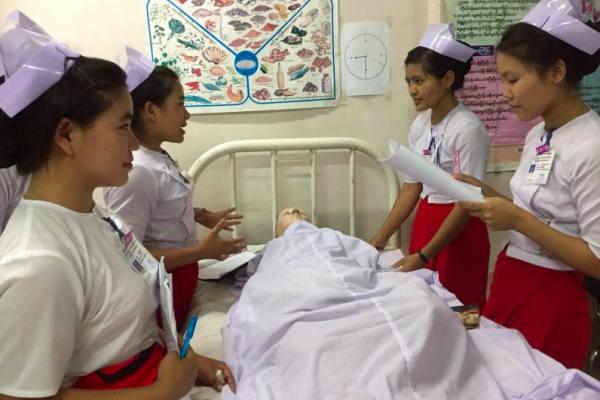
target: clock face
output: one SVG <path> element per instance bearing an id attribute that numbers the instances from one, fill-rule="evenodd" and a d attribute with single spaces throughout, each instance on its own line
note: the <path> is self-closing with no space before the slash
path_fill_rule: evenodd
<path id="1" fill-rule="evenodd" d="M 348 44 L 345 50 L 344 59 L 347 70 L 355 77 L 362 80 L 370 80 L 376 78 L 382 73 L 386 66 L 388 57 L 386 48 L 382 41 L 376 36 L 372 34 L 362 34 L 353 38 Z"/>

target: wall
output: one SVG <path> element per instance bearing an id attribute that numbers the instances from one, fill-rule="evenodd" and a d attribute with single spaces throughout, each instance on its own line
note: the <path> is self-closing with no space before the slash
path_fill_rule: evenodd
<path id="1" fill-rule="evenodd" d="M 438 22 L 440 14 L 440 0 L 378 0 L 376 8 L 371 1 L 339 0 L 340 22 L 386 22 L 390 25 L 392 88 L 390 96 L 343 98 L 339 107 L 327 109 L 195 116 L 188 122 L 185 145 L 165 145 L 166 149 L 187 169 L 201 153 L 216 145 L 236 139 L 337 136 L 349 136 L 366 140 L 382 151 L 386 151 L 388 138 L 393 137 L 401 143 L 407 143 L 407 130 L 416 114 L 406 92 L 403 70 L 403 60 L 407 52 L 417 44 L 428 22 Z M 29 15 L 59 40 L 90 56 L 113 58 L 122 43 L 142 50 L 146 48 L 147 31 L 145 12 L 146 0 L 76 0 L 1 0 L 0 5 L 0 18 L 4 19 L 9 12 L 18 7 Z M 240 199 L 240 208 L 246 215 L 243 233 L 254 243 L 267 240 L 271 233 L 268 158 L 250 156 L 240 158 L 239 164 L 242 168 L 237 178 L 242 189 L 251 188 Z M 319 190 L 319 223 L 348 232 L 347 206 L 348 202 L 347 156 L 342 154 L 328 154 L 320 157 Z M 376 163 L 359 156 L 357 178 L 359 187 L 357 201 L 360 212 L 357 216 L 357 232 L 359 237 L 369 239 L 376 231 L 387 214 L 387 197 L 385 183 Z M 299 167 L 308 164 L 297 161 L 282 162 L 280 206 L 296 205 L 309 208 L 310 195 L 305 189 L 310 179 L 309 170 Z M 199 179 L 194 202 L 210 209 L 224 208 L 228 205 L 227 166 L 223 160 Z M 507 193 L 509 174 L 489 176 L 488 182 Z M 403 229 L 403 241 L 406 246 L 410 231 L 410 223 L 406 223 Z M 493 248 L 497 248 L 502 235 L 493 235 Z M 305 154 L 290 156 L 294 159 L 307 159 Z"/>

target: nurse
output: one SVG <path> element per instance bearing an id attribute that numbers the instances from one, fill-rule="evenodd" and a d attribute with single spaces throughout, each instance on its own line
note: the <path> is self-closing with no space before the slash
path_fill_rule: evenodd
<path id="1" fill-rule="evenodd" d="M 191 350 L 183 360 L 174 351 L 167 354 L 161 344 L 155 315 L 159 304 L 158 276 L 162 271 L 159 264 L 138 246 L 125 224 L 113 213 L 95 206 L 92 193 L 97 187 L 124 184 L 131 169 L 132 151 L 140 146 L 130 129 L 133 107 L 126 85 L 126 75 L 115 63 L 84 57 L 54 40 L 33 21 L 15 10 L 0 27 L 0 51 L 7 66 L 7 80 L 0 88 L 0 147 L 11 149 L 19 173 L 32 174 L 31 183 L 0 239 L 0 372 L 0 399 L 48 398 L 91 399 L 180 399 L 199 381 L 221 388 L 214 371 L 221 369 L 233 390 L 233 378 L 224 363 L 198 356 Z"/>
<path id="2" fill-rule="evenodd" d="M 162 147 L 164 142 L 181 143 L 184 139 L 184 128 L 190 116 L 184 106 L 184 92 L 176 74 L 166 67 L 156 66 L 142 54 L 131 48 L 126 48 L 127 58 L 126 68 L 128 87 L 132 95 L 134 106 L 134 117 L 131 128 L 142 146 L 133 153 L 133 168 L 126 186 L 106 188 L 104 194 L 106 204 L 127 222 L 136 236 L 157 259 L 164 257 L 166 269 L 172 274 L 174 307 L 178 331 L 182 329 L 197 283 L 199 271 L 197 262 L 202 259 L 222 259 L 245 248 L 242 238 L 230 239 L 218 237 L 221 230 L 230 230 L 232 225 L 240 224 L 242 215 L 234 214 L 235 208 L 215 212 L 193 207 L 193 180 L 181 172 L 177 164 Z M 200 242 L 196 235 L 196 222 L 212 229 Z"/>
<path id="3" fill-rule="evenodd" d="M 507 29 L 497 47 L 497 66 L 504 83 L 504 95 L 520 120 L 528 121 L 540 116 L 544 120 L 528 133 L 519 166 L 511 182 L 512 201 L 472 177 L 460 176 L 456 178 L 483 187 L 484 203 L 460 203 L 461 207 L 483 220 L 491 229 L 510 232 L 496 263 L 490 296 L 484 315 L 505 326 L 520 330 L 532 346 L 551 356 L 569 368 L 582 368 L 590 341 L 590 315 L 583 283 L 584 274 L 600 279 L 600 116 L 581 100 L 577 85 L 583 77 L 596 71 L 600 63 L 600 32 L 593 25 L 582 23 L 581 1 L 544 0 L 534 7 L 523 20 Z"/>
<path id="4" fill-rule="evenodd" d="M 10 152 L 11 148 L 9 146 L 5 146 L 0 149 L 0 160 L 4 161 L 0 166 L 0 235 L 1 235 L 12 213 L 18 204 L 29 184 L 30 176 L 24 177 L 18 174 L 15 166 L 8 167 L 13 164 L 12 160 L 15 156 L 14 152 Z M 3 61 L 0 56 L 0 85 L 4 83 L 5 77 Z"/>
<path id="5" fill-rule="evenodd" d="M 409 142 L 411 148 L 449 173 L 459 170 L 482 179 L 485 175 L 489 154 L 489 138 L 485 126 L 473 112 L 456 99 L 455 91 L 463 87 L 465 76 L 470 70 L 474 49 L 456 40 L 453 24 L 430 25 L 418 46 L 410 51 L 405 61 L 406 82 L 417 111 L 421 112 L 410 127 Z M 489 240 L 486 225 L 477 218 L 471 218 L 465 210 L 455 206 L 455 200 L 406 175 L 404 185 L 389 215 L 370 244 L 381 250 L 410 215 L 419 203 L 413 226 L 409 254 L 395 265 L 403 272 L 413 271 L 424 267 L 438 272 L 441 283 L 458 297 L 464 304 L 477 303 L 482 310 L 485 306 L 489 257 Z"/>

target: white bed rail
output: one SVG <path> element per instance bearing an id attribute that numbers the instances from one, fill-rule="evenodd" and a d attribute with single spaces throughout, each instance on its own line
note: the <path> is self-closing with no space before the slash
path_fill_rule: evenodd
<path id="1" fill-rule="evenodd" d="M 350 208 L 350 234 L 355 237 L 356 225 L 356 150 L 377 161 L 384 158 L 383 154 L 368 143 L 360 139 L 345 137 L 326 137 L 324 138 L 268 139 L 231 141 L 211 148 L 199 157 L 188 171 L 195 182 L 200 175 L 211 163 L 224 156 L 229 156 L 229 167 L 231 202 L 232 207 L 237 207 L 236 158 L 236 153 L 270 152 L 271 162 L 271 178 L 272 212 L 273 228 L 276 223 L 279 210 L 277 173 L 278 159 L 278 153 L 286 151 L 309 151 L 311 166 L 311 221 L 317 226 L 317 188 L 316 184 L 317 150 L 349 150 Z M 392 208 L 399 191 L 399 181 L 394 170 L 378 162 L 386 177 L 388 188 L 389 208 Z M 234 237 L 238 236 L 237 227 L 234 227 Z M 392 238 L 392 243 L 396 244 L 396 234 Z"/>

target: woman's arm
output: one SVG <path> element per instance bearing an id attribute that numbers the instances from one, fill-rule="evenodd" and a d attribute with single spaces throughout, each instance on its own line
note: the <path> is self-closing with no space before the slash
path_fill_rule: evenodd
<path id="1" fill-rule="evenodd" d="M 420 195 L 422 191 L 422 183 L 405 183 L 402 188 L 395 202 L 393 207 L 382 226 L 377 233 L 374 238 L 371 239 L 370 244 L 381 251 L 386 246 L 389 239 L 401 226 L 403 222 L 407 219 L 414 209 L 419 200 Z"/>

